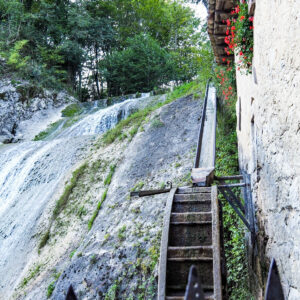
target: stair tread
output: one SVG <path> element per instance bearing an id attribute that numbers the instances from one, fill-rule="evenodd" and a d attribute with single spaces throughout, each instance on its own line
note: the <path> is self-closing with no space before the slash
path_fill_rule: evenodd
<path id="1" fill-rule="evenodd" d="M 170 257 L 166 259 L 169 261 L 174 261 L 178 262 L 185 261 L 212 261 L 213 259 L 213 257 L 197 256 L 199 257 Z"/>
<path id="2" fill-rule="evenodd" d="M 212 213 L 210 212 L 172 212 L 171 215 L 212 215 Z"/>
<path id="3" fill-rule="evenodd" d="M 182 295 L 166 295 L 165 299 L 168 300 L 184 300 L 184 294 Z M 205 292 L 204 295 L 206 300 L 213 300 L 214 298 L 214 293 L 212 292 Z"/>
<path id="4" fill-rule="evenodd" d="M 185 291 L 186 287 L 186 283 L 185 285 L 181 284 L 177 284 L 179 285 L 167 285 L 166 287 L 167 289 L 176 291 L 177 290 Z M 202 284 L 202 289 L 203 289 L 205 293 L 210 292 L 212 292 L 214 290 L 214 286 L 212 285 L 206 285 Z"/>
<path id="5" fill-rule="evenodd" d="M 183 250 L 188 249 L 186 250 L 195 249 L 213 249 L 213 247 L 208 245 L 203 246 L 199 245 L 201 246 L 169 246 L 168 249 L 171 250 Z"/>
<path id="6" fill-rule="evenodd" d="M 170 222 L 171 225 L 197 225 L 206 224 L 210 224 L 213 222 L 211 221 L 194 221 L 190 222 Z"/>

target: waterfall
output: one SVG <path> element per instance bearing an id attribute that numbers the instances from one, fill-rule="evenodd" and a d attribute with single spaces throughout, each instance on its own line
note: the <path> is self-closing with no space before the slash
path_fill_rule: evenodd
<path id="1" fill-rule="evenodd" d="M 47 141 L 40 141 L 36 142 L 30 141 L 16 144 L 4 145 L 0 147 L 0 299 L 8 299 L 16 286 L 17 281 L 29 258 L 36 243 L 34 236 L 38 233 L 36 227 L 51 199 L 57 199 L 59 195 L 56 195 L 57 189 L 62 186 L 65 177 L 70 171 L 85 155 L 84 150 L 93 139 L 95 135 L 101 134 L 113 127 L 122 119 L 127 117 L 136 110 L 143 101 L 139 99 L 130 99 L 106 108 L 97 110 L 87 115 L 68 129 L 63 129 L 63 122 L 59 127 L 60 133 L 50 136 Z M 148 96 L 143 94 L 144 98 Z"/>

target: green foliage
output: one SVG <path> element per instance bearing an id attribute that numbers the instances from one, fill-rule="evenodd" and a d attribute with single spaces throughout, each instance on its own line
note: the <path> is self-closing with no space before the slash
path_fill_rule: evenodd
<path id="1" fill-rule="evenodd" d="M 88 229 L 90 230 L 92 228 L 94 221 L 96 218 L 101 208 L 102 204 L 105 200 L 107 195 L 108 188 L 106 188 L 103 193 L 101 197 L 101 201 L 98 202 L 97 207 L 88 223 Z"/>
<path id="2" fill-rule="evenodd" d="M 72 258 L 76 252 L 76 249 L 74 250 L 70 253 L 69 257 Z"/>
<path id="3" fill-rule="evenodd" d="M 151 123 L 151 127 L 157 128 L 165 126 L 164 125 L 164 124 L 160 119 L 154 118 L 156 119 L 153 119 Z"/>
<path id="4" fill-rule="evenodd" d="M 22 283 L 21 281 L 21 286 L 22 288 L 26 286 L 30 280 L 36 277 L 40 272 L 43 265 L 44 264 L 37 264 L 35 268 L 30 270 L 29 273 L 29 275 L 23 279 Z"/>
<path id="5" fill-rule="evenodd" d="M 57 121 L 49 125 L 46 130 L 45 130 L 41 132 L 37 135 L 35 136 L 33 140 L 35 141 L 44 140 L 46 138 L 57 129 L 62 122 L 62 120 L 58 120 L 60 121 Z"/>
<path id="6" fill-rule="evenodd" d="M 202 82 L 198 80 L 193 81 L 188 83 L 185 83 L 175 88 L 172 92 L 168 94 L 168 98 L 167 96 L 168 101 L 172 101 L 179 98 L 186 96 L 195 92 L 200 92 L 203 94 L 205 90 L 205 83 Z"/>
<path id="7" fill-rule="evenodd" d="M 227 279 L 229 295 L 229 299 L 235 300 L 244 299 L 251 299 L 248 284 L 248 275 L 247 262 L 244 238 L 244 225 L 232 208 L 220 194 L 219 198 L 222 202 L 224 210 L 223 214 L 224 230 L 224 240 L 227 269 Z M 221 107 L 218 113 L 218 122 L 216 142 L 216 175 L 218 176 L 235 175 L 239 173 L 237 148 L 236 125 L 236 120 L 234 108 L 232 104 L 231 106 Z M 239 197 L 238 189 L 235 192 Z"/>
<path id="8" fill-rule="evenodd" d="M 44 247 L 47 243 L 50 237 L 50 230 L 48 229 L 42 236 L 41 240 L 40 240 L 38 248 L 39 250 Z"/>
<path id="9" fill-rule="evenodd" d="M 136 191 L 140 191 L 143 187 L 145 183 L 143 181 L 139 181 L 141 182 L 136 183 L 134 187 L 129 191 L 133 192 Z"/>
<path id="10" fill-rule="evenodd" d="M 119 227 L 118 234 L 118 239 L 121 241 L 125 240 L 126 225 L 123 225 L 120 229 Z"/>
<path id="11" fill-rule="evenodd" d="M 43 234 L 39 244 L 38 249 L 39 250 L 45 246 L 50 238 L 50 230 L 52 222 L 53 222 L 66 206 L 69 200 L 69 198 L 79 179 L 84 173 L 88 165 L 89 164 L 85 163 L 82 165 L 77 169 L 73 172 L 72 177 L 69 184 L 66 186 L 64 191 L 60 198 L 56 201 L 54 209 L 52 213 L 51 221 L 49 227 L 45 233 Z"/>
<path id="12" fill-rule="evenodd" d="M 62 116 L 65 117 L 72 117 L 77 115 L 81 113 L 82 111 L 82 110 L 81 106 L 77 103 L 72 103 L 74 104 L 71 104 L 64 109 L 62 111 Z"/>
<path id="13" fill-rule="evenodd" d="M 196 91 L 200 91 L 200 89 L 203 94 L 203 88 L 205 91 L 205 83 L 204 85 L 198 81 L 193 81 L 189 83 L 186 83 L 174 89 L 174 91 L 169 94 L 166 101 L 158 103 L 152 106 L 149 106 L 134 113 L 125 119 L 120 121 L 115 127 L 107 131 L 102 137 L 102 142 L 107 145 L 113 143 L 117 138 L 122 139 L 122 135 L 124 134 L 123 130 L 128 127 L 133 126 L 135 128 L 131 131 L 131 135 L 136 134 L 138 129 L 145 120 L 148 115 L 152 112 L 161 107 L 181 97 L 183 97 Z"/>
<path id="14" fill-rule="evenodd" d="M 50 298 L 55 288 L 55 281 L 54 281 L 50 283 L 47 288 L 47 298 Z"/>
<path id="15" fill-rule="evenodd" d="M 106 57 L 100 66 L 109 87 L 108 92 L 111 95 L 134 93 L 136 91 L 146 92 L 152 90 L 156 86 L 161 85 L 171 80 L 170 75 L 172 66 L 170 58 L 171 58 L 165 50 L 161 48 L 157 42 L 148 35 L 141 34 L 127 40 L 128 46 L 123 50 L 114 52 Z"/>
<path id="16" fill-rule="evenodd" d="M 72 177 L 69 184 L 65 187 L 65 189 L 63 193 L 57 202 L 56 201 L 55 207 L 53 211 L 52 218 L 55 219 L 63 209 L 66 205 L 73 190 L 76 185 L 78 180 L 84 173 L 88 165 L 89 164 L 85 163 L 82 165 L 77 169 L 73 172 Z"/>
<path id="17" fill-rule="evenodd" d="M 97 260 L 97 256 L 95 254 L 93 255 L 92 256 L 90 260 L 90 264 L 92 265 L 96 264 Z"/>
<path id="18" fill-rule="evenodd" d="M 14 47 L 10 50 L 7 61 L 7 64 L 18 70 L 27 66 L 27 63 L 30 58 L 29 56 L 25 56 L 21 53 L 22 51 L 28 43 L 28 40 L 20 40 L 15 42 Z"/>
<path id="19" fill-rule="evenodd" d="M 105 295 L 105 300 L 116 300 L 117 295 L 118 283 L 115 283 L 111 286 L 110 287 Z"/>
<path id="20" fill-rule="evenodd" d="M 105 185 L 109 185 L 111 182 L 112 177 L 115 171 L 116 165 L 114 164 L 110 166 L 110 170 L 109 173 L 105 179 L 104 182 Z"/>

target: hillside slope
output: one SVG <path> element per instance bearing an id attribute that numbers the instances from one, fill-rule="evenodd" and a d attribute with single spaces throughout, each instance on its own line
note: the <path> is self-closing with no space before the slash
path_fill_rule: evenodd
<path id="1" fill-rule="evenodd" d="M 188 184 L 195 154 L 202 102 L 190 96 L 177 100 L 154 111 L 137 127 L 124 128 L 122 136 L 107 146 L 101 139 L 95 143 L 83 169 L 83 174 L 78 177 L 67 204 L 50 225 L 49 235 L 45 245 L 30 263 L 32 267 L 23 274 L 23 281 L 27 278 L 26 284 L 20 285 L 14 296 L 15 298 L 26 299 L 63 299 L 71 283 L 80 299 L 156 299 L 157 271 L 162 223 L 167 194 L 163 194 L 141 198 L 129 198 L 129 192 L 133 189 L 161 188 L 168 181 L 172 181 L 174 186 Z M 41 233 L 49 228 L 49 224 L 40 224 Z M 91 217 L 96 210 L 100 212 L 95 219 Z M 87 227 L 90 221 L 91 230 Z M 138 132 L 134 136 L 133 129 Z"/>

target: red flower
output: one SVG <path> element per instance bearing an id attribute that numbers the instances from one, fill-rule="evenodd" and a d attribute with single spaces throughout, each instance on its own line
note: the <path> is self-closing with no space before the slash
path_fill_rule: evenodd
<path id="1" fill-rule="evenodd" d="M 227 22 L 227 26 L 230 26 L 231 23 L 229 19 L 227 19 L 226 22 Z"/>
<path id="2" fill-rule="evenodd" d="M 242 15 L 240 18 L 240 20 L 244 20 L 245 18 L 246 17 Z"/>
<path id="3" fill-rule="evenodd" d="M 254 18 L 252 15 L 250 18 L 249 16 L 249 21 L 253 22 Z"/>
<path id="4" fill-rule="evenodd" d="M 230 86 L 227 88 L 230 90 L 232 90 L 232 87 Z"/>
<path id="5" fill-rule="evenodd" d="M 240 9 L 240 7 L 238 5 L 235 9 L 235 12 L 238 13 L 239 13 Z"/>
<path id="6" fill-rule="evenodd" d="M 226 60 L 226 58 L 222 58 L 222 61 L 225 62 Z"/>
<path id="7" fill-rule="evenodd" d="M 229 35 L 229 29 L 226 30 L 226 35 Z"/>
<path id="8" fill-rule="evenodd" d="M 253 30 L 254 28 L 254 26 L 249 26 L 250 30 Z"/>
<path id="9" fill-rule="evenodd" d="M 243 54 L 243 52 L 241 50 L 239 54 L 241 57 Z"/>
<path id="10" fill-rule="evenodd" d="M 253 51 L 253 48 L 251 46 L 250 51 Z"/>
<path id="11" fill-rule="evenodd" d="M 234 27 L 233 25 L 231 28 L 232 31 L 236 29 L 235 25 Z"/>

